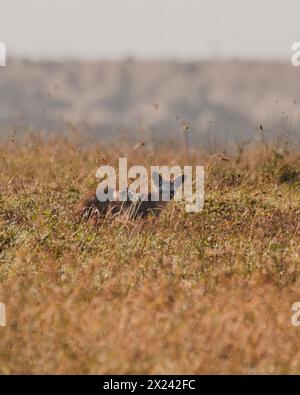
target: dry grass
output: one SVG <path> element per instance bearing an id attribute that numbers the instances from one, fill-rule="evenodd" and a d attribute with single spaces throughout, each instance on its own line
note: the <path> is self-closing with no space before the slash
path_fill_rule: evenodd
<path id="1" fill-rule="evenodd" d="M 190 152 L 192 163 L 206 165 L 206 193 L 204 210 L 197 214 L 187 214 L 180 203 L 172 203 L 159 218 L 140 221 L 104 220 L 97 228 L 91 223 L 79 222 L 73 213 L 86 191 L 96 187 L 95 170 L 102 162 L 116 165 L 119 156 L 128 156 L 130 164 L 185 164 L 185 154 L 162 147 L 154 153 L 142 146 L 133 151 L 125 144 L 109 147 L 83 147 L 80 142 L 55 139 L 47 141 L 32 137 L 25 142 L 11 141 L 0 145 L 0 300 L 7 305 L 7 326 L 0 329 L 0 373 L 11 373 L 300 373 L 300 329 L 291 325 L 291 305 L 300 299 L 300 231 L 299 227 L 300 197 L 298 178 L 300 163 L 296 153 L 278 152 L 269 148 L 252 148 L 226 158 L 219 156 L 210 157 L 198 151 Z"/>

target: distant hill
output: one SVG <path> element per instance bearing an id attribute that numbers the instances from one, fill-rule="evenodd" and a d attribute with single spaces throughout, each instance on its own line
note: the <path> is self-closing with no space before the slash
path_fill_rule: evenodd
<path id="1" fill-rule="evenodd" d="M 47 131 L 61 131 L 71 122 L 82 132 L 88 131 L 110 138 L 122 133 L 156 139 L 168 136 L 177 139 L 183 121 L 187 121 L 191 126 L 194 141 L 213 145 L 215 140 L 229 142 L 235 139 L 244 139 L 255 135 L 258 125 L 262 124 L 267 133 L 289 133 L 296 136 L 300 123 L 300 68 L 294 68 L 290 64 L 234 61 L 222 62 L 215 61 L 194 63 L 158 62 L 136 62 L 131 60 L 119 62 L 80 62 L 76 61 L 56 62 L 49 61 L 37 62 L 15 59 L 9 59 L 7 68 L 0 68 L 0 127 L 2 132 L 27 128 L 40 128 Z"/>

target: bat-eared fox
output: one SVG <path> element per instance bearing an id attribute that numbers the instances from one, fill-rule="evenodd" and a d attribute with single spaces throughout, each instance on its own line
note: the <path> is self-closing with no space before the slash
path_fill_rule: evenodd
<path id="1" fill-rule="evenodd" d="M 127 199 L 121 202 L 118 198 L 118 193 L 113 190 L 114 200 L 112 201 L 108 200 L 104 201 L 99 200 L 96 193 L 91 193 L 81 202 L 79 209 L 79 215 L 85 219 L 92 219 L 96 220 L 102 217 L 109 216 L 115 216 L 123 214 L 132 219 L 144 218 L 150 215 L 155 216 L 159 216 L 161 212 L 168 202 L 163 198 L 167 193 L 172 201 L 177 191 L 183 184 L 186 176 L 182 175 L 174 179 L 166 181 L 162 176 L 157 174 L 159 176 L 154 178 L 154 184 L 158 194 L 158 201 L 151 201 L 151 193 L 150 191 L 146 197 L 142 196 L 136 196 L 135 199 L 130 199 L 130 190 L 127 190 Z M 155 183 L 155 179 L 157 179 L 159 183 Z"/>

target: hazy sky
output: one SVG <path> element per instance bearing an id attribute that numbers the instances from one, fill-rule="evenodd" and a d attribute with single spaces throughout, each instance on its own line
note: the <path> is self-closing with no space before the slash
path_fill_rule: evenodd
<path id="1" fill-rule="evenodd" d="M 223 57 L 278 58 L 289 60 L 291 55 L 291 43 L 300 40 L 300 0 L 22 0 L 0 0 L 0 41 L 6 44 L 8 54 L 36 57 L 49 57 L 110 58 L 119 58 L 129 56 L 135 56 L 141 58 L 197 58 L 213 56 Z"/>

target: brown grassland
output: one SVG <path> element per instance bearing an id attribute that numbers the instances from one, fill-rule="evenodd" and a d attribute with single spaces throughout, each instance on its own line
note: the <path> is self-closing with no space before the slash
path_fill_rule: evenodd
<path id="1" fill-rule="evenodd" d="M 0 327 L 0 373 L 109 373 L 113 374 L 230 373 L 300 373 L 300 329 L 291 325 L 291 305 L 300 299 L 300 149 L 263 144 L 254 145 L 226 156 L 210 155 L 197 149 L 190 152 L 188 163 L 184 152 L 166 143 L 153 151 L 142 145 L 132 148 L 125 142 L 109 146 L 81 144 L 80 140 L 58 137 L 46 139 L 32 136 L 24 140 L 13 140 L 0 143 L 0 301 L 6 303 L 7 327 Z M 93 222 L 81 221 L 75 214 L 77 206 L 87 191 L 96 187 L 95 171 L 100 164 L 117 165 L 119 156 L 127 156 L 130 164 L 201 164 L 205 165 L 205 205 L 203 211 L 195 214 L 187 214 L 181 202 L 171 202 L 158 219 L 152 217 L 138 221 L 106 218 L 96 226 Z"/>

